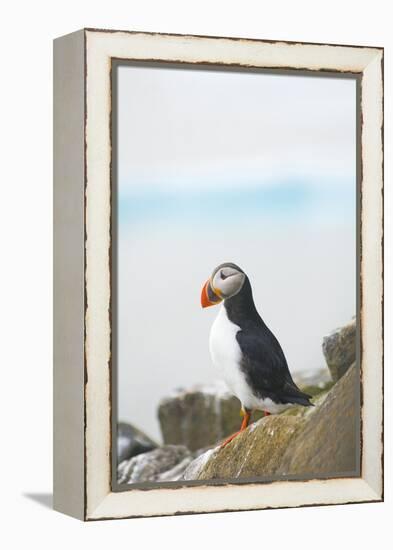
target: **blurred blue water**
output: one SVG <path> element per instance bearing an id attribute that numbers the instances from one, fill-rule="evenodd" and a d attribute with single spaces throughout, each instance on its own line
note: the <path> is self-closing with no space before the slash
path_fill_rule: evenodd
<path id="1" fill-rule="evenodd" d="M 197 221 L 208 224 L 210 220 L 216 224 L 218 220 L 223 223 L 263 217 L 264 220 L 292 223 L 310 221 L 318 223 L 335 222 L 342 220 L 350 223 L 354 222 L 356 210 L 355 193 L 355 183 L 350 181 L 326 183 L 317 186 L 311 182 L 289 181 L 277 181 L 271 184 L 255 185 L 241 185 L 217 188 L 217 187 L 199 189 L 195 186 L 176 190 L 156 189 L 134 185 L 135 192 L 124 194 L 120 193 L 118 199 L 119 225 L 138 225 L 152 221 L 174 224 Z"/>

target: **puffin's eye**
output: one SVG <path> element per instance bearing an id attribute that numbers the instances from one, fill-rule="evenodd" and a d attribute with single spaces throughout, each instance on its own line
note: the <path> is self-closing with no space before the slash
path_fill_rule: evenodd
<path id="1" fill-rule="evenodd" d="M 221 278 L 223 280 L 224 280 L 228 278 L 229 277 L 225 275 L 223 271 L 220 272 Z"/>

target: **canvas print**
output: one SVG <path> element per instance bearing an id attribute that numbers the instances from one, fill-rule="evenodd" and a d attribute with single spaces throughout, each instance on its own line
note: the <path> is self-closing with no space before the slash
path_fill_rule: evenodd
<path id="1" fill-rule="evenodd" d="M 279 479 L 307 479 L 358 476 L 360 460 L 360 398 L 358 333 L 357 328 L 358 289 L 357 218 L 358 95 L 356 78 L 330 75 L 130 63 L 122 62 L 114 66 L 113 123 L 113 268 L 115 291 L 112 338 L 115 403 L 113 460 L 115 489 L 188 484 L 267 482 Z"/>

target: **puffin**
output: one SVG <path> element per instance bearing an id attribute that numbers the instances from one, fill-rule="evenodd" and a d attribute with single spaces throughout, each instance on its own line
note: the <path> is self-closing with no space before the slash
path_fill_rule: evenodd
<path id="1" fill-rule="evenodd" d="M 234 263 L 228 262 L 216 267 L 210 277 L 203 286 L 201 294 L 201 304 L 203 308 L 221 304 L 218 314 L 211 328 L 209 342 L 210 353 L 213 365 L 218 369 L 228 388 L 240 400 L 242 421 L 240 430 L 232 435 L 221 444 L 223 448 L 240 433 L 246 429 L 250 423 L 252 411 L 263 411 L 265 416 L 279 413 L 288 408 L 297 405 L 308 407 L 313 405 L 310 400 L 311 396 L 301 391 L 292 379 L 283 350 L 277 339 L 262 319 L 255 306 L 250 280 L 244 271 Z"/>

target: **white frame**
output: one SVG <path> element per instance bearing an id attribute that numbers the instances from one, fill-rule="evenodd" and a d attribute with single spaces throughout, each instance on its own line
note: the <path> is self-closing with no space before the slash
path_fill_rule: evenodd
<path id="1" fill-rule="evenodd" d="M 383 48 L 277 42 L 229 38 L 171 35 L 85 29 L 55 40 L 55 252 L 55 458 L 54 477 L 55 509 L 86 520 L 237 510 L 379 501 L 383 499 L 383 259 L 382 252 L 383 230 Z M 205 63 L 276 69 L 359 73 L 361 80 L 361 273 L 361 371 L 362 383 L 361 432 L 362 448 L 361 477 L 303 481 L 193 486 L 111 492 L 111 329 L 110 318 L 111 284 L 110 278 L 111 216 L 111 59 L 124 59 L 190 63 Z"/>

